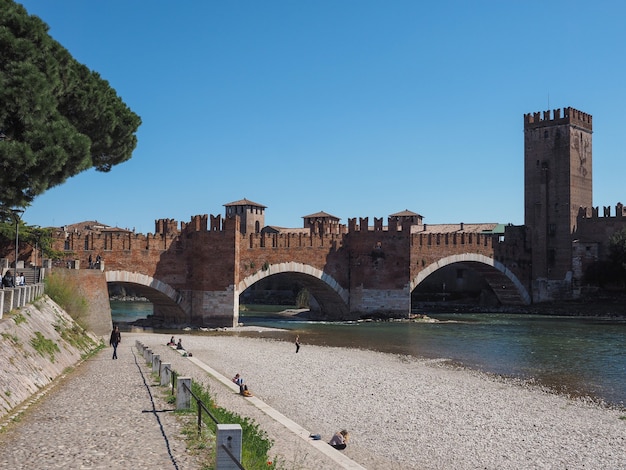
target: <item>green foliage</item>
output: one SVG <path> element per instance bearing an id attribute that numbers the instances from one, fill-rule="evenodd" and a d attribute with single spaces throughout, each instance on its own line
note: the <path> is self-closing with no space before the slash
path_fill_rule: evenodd
<path id="1" fill-rule="evenodd" d="M 75 283 L 74 279 L 63 275 L 58 272 L 51 271 L 44 281 L 46 294 L 64 310 L 84 329 L 83 320 L 88 308 L 88 300 L 78 294 L 78 287 Z"/>
<path id="2" fill-rule="evenodd" d="M 83 351 L 91 351 L 97 344 L 86 332 L 81 326 L 75 324 L 70 327 L 62 328 L 60 332 L 62 338 L 74 347 Z"/>
<path id="3" fill-rule="evenodd" d="M 614 233 L 609 240 L 609 254 L 611 261 L 615 267 L 622 276 L 622 278 L 626 277 L 626 229 L 623 229 Z"/>
<path id="4" fill-rule="evenodd" d="M 12 341 L 13 344 L 17 346 L 19 345 L 19 337 L 15 336 L 17 335 L 13 335 L 6 333 L 1 333 L 0 335 L 5 341 L 8 340 Z"/>
<path id="5" fill-rule="evenodd" d="M 242 417 L 228 410 L 217 406 L 208 388 L 204 387 L 192 380 L 192 393 L 199 398 L 210 411 L 213 417 L 220 423 L 239 424 L 242 428 L 242 466 L 248 470 L 276 469 L 276 462 L 272 462 L 268 454 L 273 442 L 267 435 L 254 421 L 246 417 Z M 204 456 L 214 463 L 214 443 L 217 427 L 215 422 L 203 411 L 202 422 L 206 425 L 201 436 L 197 436 L 197 428 L 194 427 L 195 432 L 193 437 L 189 436 L 196 451 L 204 450 Z M 196 400 L 192 398 L 192 410 L 197 416 L 197 405 Z M 209 464 L 209 468 L 215 467 Z"/>
<path id="6" fill-rule="evenodd" d="M 20 325 L 18 324 L 23 323 L 27 322 L 25 317 L 22 313 L 19 313 L 15 315 L 14 314 L 13 319 L 16 325 Z"/>
<path id="7" fill-rule="evenodd" d="M 40 332 L 35 332 L 35 338 L 31 339 L 31 344 L 36 351 L 43 357 L 48 356 L 51 362 L 55 362 L 55 354 L 60 352 L 58 345 L 53 341 L 44 337 Z"/>
<path id="8" fill-rule="evenodd" d="M 303 289 L 299 291 L 296 297 L 296 304 L 297 308 L 309 308 L 310 304 L 310 295 L 309 291 L 305 288 L 303 288 Z"/>
<path id="9" fill-rule="evenodd" d="M 586 284 L 598 286 L 602 288 L 608 287 L 614 289 L 619 288 L 626 289 L 626 228 L 616 232 L 610 237 L 608 245 L 608 253 L 607 257 L 592 264 L 585 270 L 584 277 L 584 281 Z"/>
<path id="10" fill-rule="evenodd" d="M 106 80 L 75 60 L 66 49 L 48 35 L 48 26 L 38 17 L 29 15 L 24 7 L 11 0 L 0 0 L 0 116 L 0 160 L 2 167 L 0 174 L 0 205 L 7 207 L 26 207 L 39 195 L 69 178 L 91 168 L 107 173 L 112 167 L 129 159 L 137 143 L 136 132 L 142 120 L 126 106 Z"/>

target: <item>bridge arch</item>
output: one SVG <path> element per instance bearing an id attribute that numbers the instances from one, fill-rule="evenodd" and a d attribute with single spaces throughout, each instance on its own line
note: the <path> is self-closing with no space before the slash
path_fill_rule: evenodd
<path id="1" fill-rule="evenodd" d="M 241 294 L 249 287 L 267 277 L 279 274 L 288 274 L 290 278 L 295 280 L 302 284 L 316 300 L 320 307 L 320 312 L 323 317 L 346 318 L 349 316 L 349 300 L 350 296 L 349 292 L 345 289 L 331 276 L 327 273 L 319 269 L 309 265 L 295 262 L 286 262 L 271 265 L 241 280 L 237 286 L 237 294 Z"/>
<path id="2" fill-rule="evenodd" d="M 180 303 L 180 295 L 174 288 L 165 283 L 147 275 L 135 272 L 121 271 L 105 271 L 105 276 L 107 283 L 133 284 L 148 287 L 155 290 L 164 295 L 176 303 Z"/>
<path id="3" fill-rule="evenodd" d="M 459 263 L 466 265 L 481 274 L 485 279 L 503 305 L 511 305 L 520 304 L 527 305 L 531 303 L 531 298 L 527 290 L 515 275 L 501 263 L 491 258 L 484 255 L 472 253 L 465 253 L 442 258 L 423 269 L 411 280 L 410 287 L 411 292 L 427 277 L 436 271 L 448 265 Z"/>

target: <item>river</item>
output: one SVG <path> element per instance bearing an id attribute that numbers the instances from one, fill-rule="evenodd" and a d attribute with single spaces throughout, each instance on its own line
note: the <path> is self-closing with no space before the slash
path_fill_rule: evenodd
<path id="1" fill-rule="evenodd" d="M 390 353 L 442 359 L 485 372 L 532 381 L 560 392 L 578 396 L 589 396 L 623 408 L 626 402 L 626 320 L 513 314 L 433 314 L 429 316 L 437 322 L 314 322 L 292 318 L 245 315 L 239 318 L 245 325 L 278 328 L 288 331 L 264 332 L 263 336 L 291 342 L 298 333 L 304 349 L 309 344 L 370 349 Z M 152 305 L 148 303 L 112 302 L 113 321 L 129 322 L 145 317 L 152 312 Z M 247 336 L 260 336 L 258 332 L 240 334 Z"/>

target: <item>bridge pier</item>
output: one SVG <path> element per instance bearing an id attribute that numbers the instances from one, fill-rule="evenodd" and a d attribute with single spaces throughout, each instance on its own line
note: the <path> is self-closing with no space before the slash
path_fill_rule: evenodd
<path id="1" fill-rule="evenodd" d="M 180 305 L 185 311 L 189 313 L 189 320 L 190 324 L 208 327 L 234 327 L 238 325 L 239 321 L 239 294 L 232 288 L 222 291 L 181 291 L 182 299 Z"/>
<path id="2" fill-rule="evenodd" d="M 351 313 L 358 312 L 360 317 L 371 315 L 389 315 L 399 317 L 409 316 L 411 306 L 411 294 L 408 287 L 401 289 L 366 289 L 362 286 L 352 287 L 350 294 L 350 309 Z"/>

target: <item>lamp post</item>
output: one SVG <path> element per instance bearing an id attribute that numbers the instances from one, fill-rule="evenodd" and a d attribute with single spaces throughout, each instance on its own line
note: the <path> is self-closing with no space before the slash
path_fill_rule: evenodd
<path id="1" fill-rule="evenodd" d="M 21 209 L 11 209 L 12 214 L 15 219 L 16 225 L 15 251 L 15 269 L 17 272 L 18 266 L 19 243 L 19 227 L 20 217 L 25 211 Z"/>

